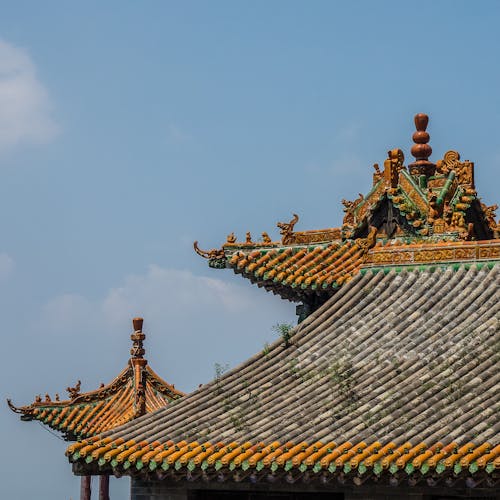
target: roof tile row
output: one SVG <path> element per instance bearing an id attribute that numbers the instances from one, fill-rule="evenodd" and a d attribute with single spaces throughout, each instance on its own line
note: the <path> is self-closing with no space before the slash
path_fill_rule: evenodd
<path id="1" fill-rule="evenodd" d="M 386 470 L 392 473 L 403 470 L 409 474 L 417 470 L 424 474 L 430 471 L 441 473 L 450 468 L 457 474 L 465 468 L 472 474 L 483 468 L 487 473 L 500 468 L 500 445 L 494 446 L 487 442 L 480 444 L 469 442 L 461 446 L 454 442 L 445 444 L 438 442 L 429 446 L 422 442 L 414 445 L 410 441 L 399 445 L 393 442 L 383 444 L 378 441 L 368 443 L 364 441 L 353 443 L 349 441 L 339 444 L 332 442 L 324 443 L 320 441 L 309 443 L 305 441 L 296 444 L 292 442 L 255 443 L 234 441 L 230 443 L 193 442 L 181 441 L 176 443 L 169 441 L 164 443 L 143 441 L 113 442 L 108 439 L 91 443 L 85 441 L 71 445 L 67 451 L 72 461 L 83 459 L 88 463 L 96 461 L 102 466 L 127 469 L 134 467 L 138 470 L 147 467 L 152 471 L 158 468 L 166 470 L 172 467 L 178 470 L 185 467 L 191 471 L 197 468 L 218 470 L 225 467 L 232 471 L 237 468 L 244 470 L 268 468 L 272 471 L 298 469 L 302 472 L 310 470 L 316 473 L 327 469 L 331 474 L 340 468 L 345 474 L 355 469 L 360 475 L 370 470 L 377 475 Z"/>

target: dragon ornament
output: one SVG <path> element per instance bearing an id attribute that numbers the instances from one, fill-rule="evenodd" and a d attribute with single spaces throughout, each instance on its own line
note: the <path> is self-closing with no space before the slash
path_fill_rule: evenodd
<path id="1" fill-rule="evenodd" d="M 496 221 L 496 210 L 498 209 L 498 205 L 496 204 L 489 206 L 481 202 L 481 207 L 483 211 L 483 215 L 486 222 L 488 226 L 492 232 L 494 238 L 500 238 L 500 229 L 499 225 Z"/>
<path id="2" fill-rule="evenodd" d="M 206 251 L 199 248 L 197 240 L 193 243 L 193 247 L 196 253 L 209 261 L 209 266 L 215 268 L 225 268 L 226 259 L 225 252 L 223 248 L 219 249 L 213 249 Z"/>
<path id="3" fill-rule="evenodd" d="M 280 233 L 282 237 L 282 244 L 286 245 L 292 242 L 292 238 L 293 232 L 294 227 L 299 220 L 299 216 L 297 214 L 293 214 L 293 217 L 291 221 L 287 223 L 283 222 L 278 222 L 276 226 L 280 229 Z"/>
<path id="4" fill-rule="evenodd" d="M 437 161 L 436 166 L 436 172 L 443 175 L 447 176 L 451 171 L 455 172 L 457 178 L 458 184 L 467 185 L 474 187 L 474 163 L 467 160 L 463 162 L 460 161 L 460 154 L 456 151 L 450 150 L 445 153 L 443 159 Z"/>
<path id="5" fill-rule="evenodd" d="M 386 184 L 392 188 L 396 188 L 398 185 L 399 177 L 399 173 L 404 167 L 404 154 L 402 150 L 398 148 L 388 151 L 388 158 L 384 162 L 384 170 L 383 175 L 386 181 Z"/>

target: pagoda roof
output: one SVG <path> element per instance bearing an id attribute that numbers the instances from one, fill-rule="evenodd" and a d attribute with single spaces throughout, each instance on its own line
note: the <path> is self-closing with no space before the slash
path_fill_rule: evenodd
<path id="1" fill-rule="evenodd" d="M 70 446 L 66 452 L 77 473 L 104 472 L 174 479 L 232 481 L 315 481 L 324 485 L 333 480 L 358 485 L 368 481 L 419 484 L 483 485 L 491 488 L 497 483 L 500 464 L 500 429 L 497 418 L 500 404 L 499 345 L 500 338 L 498 293 L 500 258 L 487 262 L 450 263 L 423 269 L 396 266 L 374 267 L 354 275 L 325 304 L 280 339 L 238 367 L 202 387 L 179 402 L 102 435 Z"/>
<path id="2" fill-rule="evenodd" d="M 61 401 L 58 394 L 53 401 L 47 393 L 44 398 L 37 396 L 32 404 L 18 407 L 8 400 L 9 407 L 15 412 L 21 414 L 21 419 L 26 421 L 37 420 L 51 428 L 61 432 L 67 440 L 88 438 L 122 425 L 139 416 L 164 407 L 184 394 L 158 376 L 147 364 L 147 360 L 143 358 L 144 353 L 143 342 L 145 335 L 142 331 L 142 318 L 134 318 L 134 332 L 131 336 L 134 343 L 131 352 L 132 356 L 126 367 L 112 382 L 93 391 L 80 392 L 81 382 L 77 382 L 76 386 L 66 388 L 69 398 Z"/>
<path id="3" fill-rule="evenodd" d="M 341 227 L 318 230 L 294 231 L 300 217 L 296 213 L 289 222 L 277 222 L 282 239 L 273 242 L 267 232 L 263 232 L 261 241 L 254 241 L 248 232 L 244 242 L 238 242 L 234 233 L 229 234 L 221 249 L 201 250 L 196 241 L 194 247 L 196 252 L 207 259 L 212 268 L 229 268 L 261 287 L 291 301 L 322 302 L 334 294 L 336 290 L 363 269 L 378 264 L 392 263 L 399 257 L 401 265 L 425 264 L 467 260 L 481 260 L 480 249 L 500 236 L 496 216 L 497 205 L 488 206 L 481 201 L 476 190 L 474 178 L 474 162 L 462 161 L 458 152 L 449 150 L 435 165 L 428 158 L 432 152 L 426 130 L 428 119 L 427 115 L 419 114 L 414 118 L 417 130 L 413 136 L 415 143 L 411 149 L 416 161 L 405 166 L 403 150 L 399 149 L 390 150 L 382 168 L 374 164 L 373 185 L 367 196 L 360 194 L 355 201 L 342 200 L 345 214 Z M 498 257 L 498 240 L 494 254 Z"/>

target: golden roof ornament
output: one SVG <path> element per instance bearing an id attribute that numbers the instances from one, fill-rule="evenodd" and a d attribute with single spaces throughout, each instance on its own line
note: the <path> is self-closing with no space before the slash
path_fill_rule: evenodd
<path id="1" fill-rule="evenodd" d="M 272 243 L 272 241 L 270 237 L 266 231 L 262 232 L 262 239 L 263 243 L 268 244 Z"/>

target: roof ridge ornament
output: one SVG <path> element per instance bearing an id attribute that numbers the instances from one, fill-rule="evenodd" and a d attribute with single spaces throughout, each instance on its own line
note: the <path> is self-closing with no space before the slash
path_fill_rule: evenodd
<path id="1" fill-rule="evenodd" d="M 81 382 L 79 379 L 74 387 L 67 387 L 66 390 L 67 391 L 70 398 L 72 400 L 76 398 L 80 395 L 81 383 Z"/>
<path id="2" fill-rule="evenodd" d="M 137 317 L 132 320 L 134 331 L 131 335 L 131 340 L 134 342 L 130 352 L 132 356 L 131 364 L 134 374 L 134 390 L 135 394 L 134 399 L 134 418 L 143 415 L 147 412 L 146 405 L 146 395 L 145 391 L 146 381 L 146 376 L 145 367 L 147 363 L 147 360 L 143 358 L 145 351 L 143 346 L 143 342 L 146 337 L 142 330 L 143 326 L 143 318 Z"/>
<path id="3" fill-rule="evenodd" d="M 131 339 L 133 343 L 132 347 L 130 351 L 131 356 L 135 359 L 142 359 L 145 353 L 145 350 L 143 346 L 143 342 L 146 336 L 142 331 L 143 323 L 143 318 L 137 317 L 132 320 L 134 331 L 131 335 Z"/>
<path id="4" fill-rule="evenodd" d="M 282 237 L 282 244 L 286 245 L 290 243 L 291 241 L 294 227 L 299 220 L 299 216 L 294 213 L 292 218 L 289 223 L 283 222 L 278 222 L 276 226 L 280 229 L 280 233 Z"/>
<path id="5" fill-rule="evenodd" d="M 417 176 L 424 175 L 427 177 L 434 175 L 436 165 L 428 160 L 432 153 L 432 148 L 428 143 L 430 139 L 430 135 L 426 130 L 428 125 L 429 119 L 428 115 L 423 113 L 419 113 L 414 116 L 414 121 L 416 129 L 412 137 L 414 144 L 411 149 L 411 153 L 415 158 L 416 161 L 409 165 L 410 174 Z"/>

